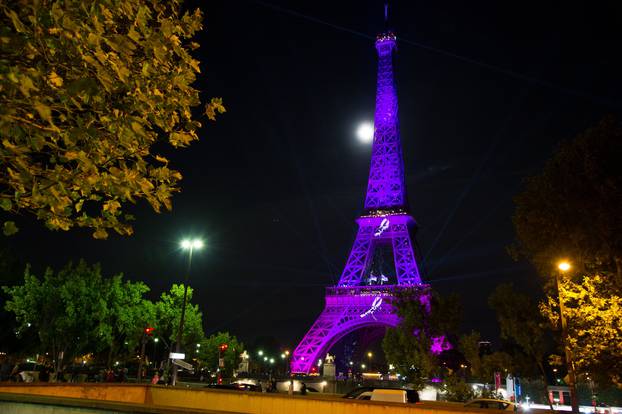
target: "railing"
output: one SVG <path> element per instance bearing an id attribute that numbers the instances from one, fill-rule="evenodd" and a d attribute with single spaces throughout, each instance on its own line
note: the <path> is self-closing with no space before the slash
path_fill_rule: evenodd
<path id="1" fill-rule="evenodd" d="M 329 296 L 392 296 L 395 292 L 412 289 L 422 290 L 426 289 L 430 286 L 426 284 L 419 285 L 406 286 L 402 285 L 377 285 L 355 286 L 332 286 L 326 288 L 326 295 Z"/>

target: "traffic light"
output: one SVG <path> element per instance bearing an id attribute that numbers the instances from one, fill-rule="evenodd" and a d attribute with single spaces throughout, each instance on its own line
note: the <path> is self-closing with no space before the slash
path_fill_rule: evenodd
<path id="1" fill-rule="evenodd" d="M 155 328 L 151 327 L 146 327 L 144 330 L 144 334 L 148 336 L 153 336 L 153 331 L 154 333 Z"/>

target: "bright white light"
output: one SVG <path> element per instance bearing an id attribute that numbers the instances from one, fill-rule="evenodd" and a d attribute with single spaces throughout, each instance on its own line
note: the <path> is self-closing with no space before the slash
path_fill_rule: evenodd
<path id="1" fill-rule="evenodd" d="M 374 127 L 372 123 L 368 122 L 363 122 L 358 128 L 356 133 L 359 140 L 363 143 L 370 143 L 373 141 L 374 135 Z"/>
<path id="2" fill-rule="evenodd" d="M 202 240 L 198 239 L 185 239 L 181 241 L 180 245 L 183 250 L 192 250 L 196 249 L 196 250 L 200 249 L 204 247 L 204 243 Z"/>

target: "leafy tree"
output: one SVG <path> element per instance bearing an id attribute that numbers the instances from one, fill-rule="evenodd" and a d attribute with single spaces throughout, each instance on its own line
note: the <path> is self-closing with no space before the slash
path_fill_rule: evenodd
<path id="1" fill-rule="evenodd" d="M 175 343 L 180 320 L 183 301 L 184 289 L 184 284 L 173 284 L 169 292 L 162 293 L 159 301 L 155 303 L 156 323 L 157 330 L 161 335 L 169 340 L 171 344 Z M 182 333 L 182 349 L 188 352 L 195 349 L 196 344 L 200 342 L 204 337 L 204 333 L 202 325 L 202 312 L 200 312 L 198 306 L 191 303 L 193 292 L 192 288 L 188 287 L 188 291 L 186 309 L 184 323 L 184 329 Z"/>
<path id="2" fill-rule="evenodd" d="M 209 370 L 214 371 L 218 368 L 219 348 L 220 344 L 227 344 L 228 348 L 223 354 L 224 361 L 225 365 L 223 371 L 224 377 L 229 377 L 233 374 L 233 370 L 237 369 L 240 355 L 244 350 L 244 345 L 234 336 L 226 332 L 220 332 L 203 340 L 198 354 L 198 358 Z"/>
<path id="3" fill-rule="evenodd" d="M 513 218 L 518 240 L 518 251 L 534 262 L 543 275 L 551 274 L 553 264 L 561 258 L 569 258 L 580 274 L 607 272 L 615 281 L 614 286 L 618 295 L 622 290 L 622 222 L 619 211 L 622 201 L 622 130 L 614 118 L 605 118 L 600 123 L 580 134 L 573 140 L 562 144 L 540 174 L 529 178 L 523 191 L 515 198 L 516 208 Z"/>
<path id="4" fill-rule="evenodd" d="M 445 380 L 444 384 L 445 390 L 445 399 L 449 401 L 461 402 L 465 402 L 470 400 L 474 398 L 475 394 L 471 385 L 469 384 L 462 378 L 458 374 L 454 374 L 449 376 Z"/>
<path id="5" fill-rule="evenodd" d="M 435 338 L 440 338 L 455 332 L 459 319 L 459 307 L 457 298 L 453 296 L 444 299 L 428 288 L 423 290 L 419 289 L 406 289 L 396 292 L 392 302 L 400 319 L 398 327 L 388 329 L 382 343 L 383 350 L 388 361 L 395 365 L 398 372 L 403 375 L 419 389 L 425 385 L 425 381 L 431 377 L 440 373 L 440 366 L 437 353 L 432 351 L 432 345 Z"/>
<path id="6" fill-rule="evenodd" d="M 106 343 L 103 339 L 110 328 L 104 320 L 108 311 L 105 298 L 102 294 L 106 289 L 99 265 L 90 266 L 81 260 L 77 265 L 69 264 L 55 274 L 50 267 L 46 270 L 42 279 L 37 278 L 28 267 L 25 272 L 23 285 L 2 288 L 10 297 L 5 306 L 6 310 L 14 313 L 18 324 L 17 332 L 18 336 L 29 330 L 33 330 L 37 332 L 44 350 L 51 350 L 56 359 L 58 369 L 62 366 L 64 360 L 86 352 L 99 351 L 105 347 Z"/>
<path id="7" fill-rule="evenodd" d="M 144 295 L 150 290 L 148 286 L 142 282 L 123 281 L 123 275 L 116 275 L 106 280 L 105 295 L 108 308 L 106 315 L 104 337 L 109 347 L 107 366 L 111 366 L 113 359 L 123 351 L 131 353 L 139 346 L 145 327 L 155 325 L 156 314 L 154 305 L 151 301 L 144 299 Z"/>
<path id="8" fill-rule="evenodd" d="M 471 331 L 471 333 L 463 335 L 459 338 L 459 349 L 465 358 L 468 364 L 471 376 L 477 380 L 486 383 L 493 381 L 495 371 L 503 373 L 512 372 L 514 365 L 512 356 L 506 352 L 500 351 L 482 355 L 480 352 L 479 345 L 481 339 L 479 332 Z"/>
<path id="9" fill-rule="evenodd" d="M 588 373 L 601 384 L 605 384 L 611 381 L 618 387 L 622 389 L 622 296 L 609 294 L 611 278 L 597 274 L 589 277 L 583 277 L 579 282 L 564 278 L 560 280 L 560 289 L 559 296 L 565 305 L 564 312 L 567 321 L 569 344 L 577 372 Z M 557 295 L 548 297 L 548 303 L 541 303 L 541 309 L 555 328 L 560 329 L 558 304 Z"/>
<path id="10" fill-rule="evenodd" d="M 10 286 L 19 283 L 23 278 L 23 272 L 24 266 L 16 259 L 15 255 L 10 248 L 0 244 L 0 286 Z M 0 329 L 0 344 L 2 344 L 3 351 L 13 353 L 21 351 L 29 351 L 28 347 L 18 343 L 15 336 L 16 324 L 14 315 L 4 309 L 4 306 L 0 306 L 0 325 L 3 329 Z M 9 295 L 4 291 L 0 289 L 0 303 L 4 304 L 9 299 Z"/>
<path id="11" fill-rule="evenodd" d="M 195 140 L 200 123 L 192 118 L 191 108 L 199 104 L 199 92 L 191 86 L 199 70 L 199 63 L 189 53 L 200 45 L 189 40 L 201 27 L 202 14 L 200 10 L 180 13 L 180 0 L 161 1 L 131 0 L 68 1 L 52 0 L 32 1 L 0 2 L 0 207 L 11 213 L 31 213 L 52 229 L 91 228 L 95 238 L 107 238 L 109 229 L 124 235 L 132 234 L 131 216 L 124 211 L 124 204 L 144 199 L 157 211 L 171 208 L 171 194 L 177 191 L 181 173 L 168 167 L 168 160 L 153 150 L 153 145 L 161 140 L 175 147 L 185 147 Z M 217 112 L 225 112 L 220 100 L 215 98 L 206 106 L 206 115 L 213 120 Z M 18 231 L 15 224 L 9 221 L 4 223 L 5 235 Z"/>
<path id="12" fill-rule="evenodd" d="M 515 345 L 537 366 L 544 385 L 544 396 L 548 393 L 546 386 L 546 372 L 544 366 L 545 357 L 547 352 L 547 324 L 540 312 L 536 303 L 528 296 L 515 290 L 511 283 L 498 285 L 489 298 L 489 305 L 495 311 L 500 328 L 501 338 Z"/>
<path id="13" fill-rule="evenodd" d="M 479 379 L 482 374 L 482 360 L 480 353 L 479 344 L 481 340 L 480 333 L 472 330 L 470 333 L 460 336 L 458 343 L 459 350 L 467 361 L 471 376 Z"/>

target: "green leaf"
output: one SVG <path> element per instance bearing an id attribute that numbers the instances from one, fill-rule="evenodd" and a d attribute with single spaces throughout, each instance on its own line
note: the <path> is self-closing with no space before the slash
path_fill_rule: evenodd
<path id="1" fill-rule="evenodd" d="M 16 234 L 19 230 L 13 221 L 5 221 L 3 225 L 3 232 L 5 236 L 10 236 Z"/>
<path id="2" fill-rule="evenodd" d="M 1 200 L 0 198 L 0 208 L 1 208 L 6 211 L 10 211 L 12 207 L 12 203 L 10 199 L 6 198 L 2 198 Z"/>

